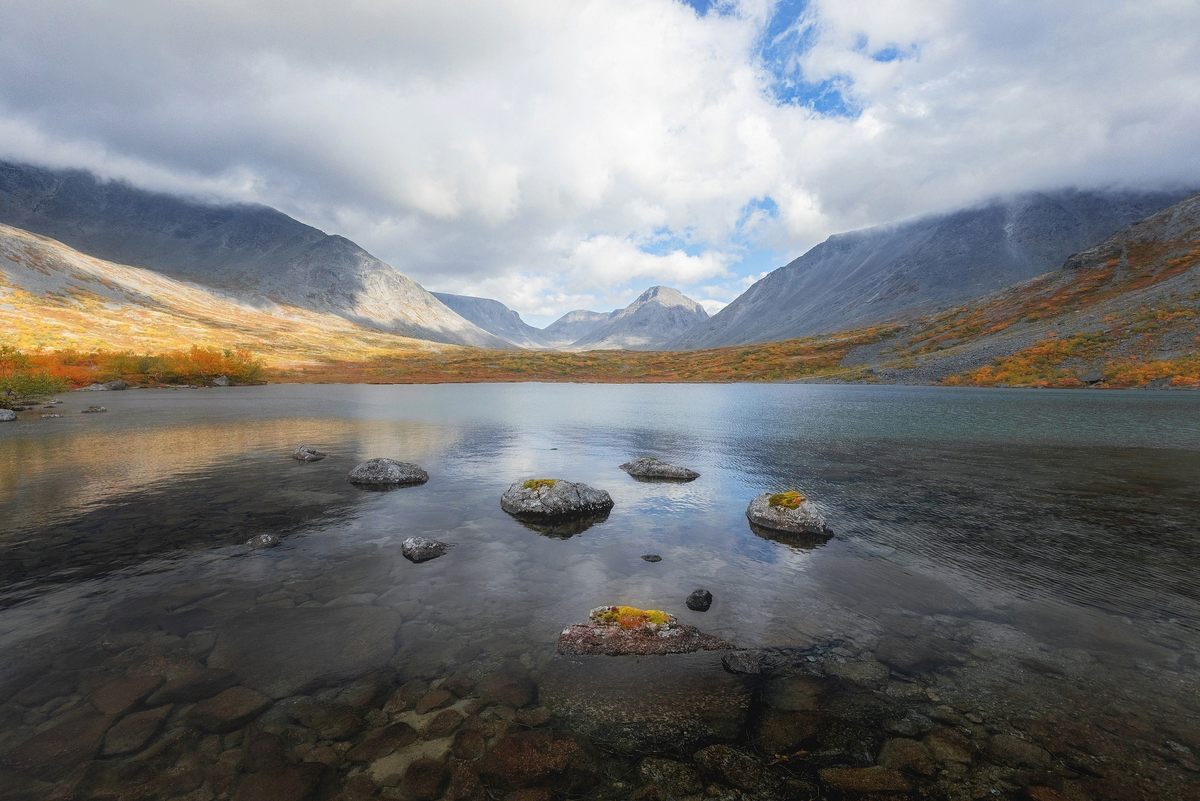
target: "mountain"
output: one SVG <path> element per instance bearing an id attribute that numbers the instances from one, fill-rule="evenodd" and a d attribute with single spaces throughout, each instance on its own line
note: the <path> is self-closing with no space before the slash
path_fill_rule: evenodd
<path id="1" fill-rule="evenodd" d="M 615 313 L 604 323 L 572 344 L 571 350 L 625 349 L 630 350 L 657 350 L 707 320 L 709 316 L 701 305 L 669 287 L 655 286 L 647 290 L 626 308 Z"/>
<path id="2" fill-rule="evenodd" d="M 171 278 L 154 271 L 109 262 L 78 252 L 55 240 L 0 224 L 0 327 L 4 343 L 31 350 L 156 352 L 195 345 L 225 348 L 246 348 L 280 366 L 310 365 L 350 359 L 366 360 L 383 354 L 441 352 L 454 349 L 369 328 L 332 314 L 261 302 L 253 304 L 203 285 Z"/>
<path id="3" fill-rule="evenodd" d="M 520 347 L 534 349 L 544 347 L 542 336 L 543 331 L 525 323 L 517 312 L 510 309 L 499 301 L 471 296 L 433 292 L 434 297 L 458 314 L 482 329 Z"/>
<path id="4" fill-rule="evenodd" d="M 1066 387 L 1098 382 L 1113 386 L 1200 386 L 1200 193 L 1118 231 L 1099 243 L 1067 258 L 1061 268 L 935 315 L 891 328 L 847 354 L 840 366 L 866 371 L 871 380 L 906 383 L 937 382 L 991 386 L 1043 384 Z"/>
<path id="5" fill-rule="evenodd" d="M 795 260 L 764 277 L 708 321 L 668 344 L 672 349 L 694 349 L 773 341 L 918 317 L 1056 269 L 1067 256 L 1100 241 L 1113 232 L 1185 198 L 1186 192 L 1102 192 L 1068 190 L 1046 193 L 1031 193 L 967 210 L 833 236 Z"/>
<path id="6" fill-rule="evenodd" d="M 587 310 L 575 310 L 567 313 L 542 330 L 542 340 L 546 347 L 555 348 L 564 348 L 587 336 L 620 312 L 620 310 L 604 313 Z"/>
<path id="7" fill-rule="evenodd" d="M 448 343 L 489 347 L 508 347 L 508 343 L 460 317 L 415 282 L 344 237 L 329 235 L 268 207 L 252 205 L 212 205 L 137 189 L 125 183 L 99 180 L 87 172 L 51 170 L 0 162 L 0 223 L 47 236 L 84 253 L 111 262 L 143 268 L 222 291 L 250 305 L 270 306 L 278 304 L 332 314 L 362 325 L 410 337 Z"/>

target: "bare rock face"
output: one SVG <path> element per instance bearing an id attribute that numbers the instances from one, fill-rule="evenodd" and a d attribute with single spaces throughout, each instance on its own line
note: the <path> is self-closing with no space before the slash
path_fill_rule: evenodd
<path id="1" fill-rule="evenodd" d="M 326 458 L 327 454 L 319 451 L 312 447 L 307 445 L 301 445 L 292 453 L 292 458 L 301 461 L 308 462 L 317 461 Z"/>
<path id="2" fill-rule="evenodd" d="M 798 492 L 787 492 L 778 494 L 762 493 L 754 498 L 747 509 L 746 516 L 752 524 L 767 529 L 825 540 L 834 536 L 824 518 L 808 500 Z"/>
<path id="3" fill-rule="evenodd" d="M 501 497 L 501 506 L 503 510 L 520 519 L 542 520 L 553 520 L 588 517 L 608 512 L 614 505 L 608 492 L 595 489 L 585 484 L 552 479 L 531 479 L 516 482 L 509 487 Z"/>
<path id="4" fill-rule="evenodd" d="M 411 537 L 404 540 L 402 544 L 402 555 L 411 562 L 418 563 L 436 558 L 444 554 L 450 546 L 446 543 L 421 537 Z"/>
<path id="5" fill-rule="evenodd" d="M 364 485 L 389 486 L 407 486 L 423 484 L 429 480 L 428 474 L 417 465 L 386 458 L 375 458 L 359 464 L 349 472 L 348 480 L 352 483 Z"/>
<path id="6" fill-rule="evenodd" d="M 623 464 L 619 467 L 634 478 L 668 481 L 690 481 L 698 478 L 700 474 L 687 468 L 674 465 L 660 460 L 654 457 L 642 457 Z"/>
<path id="7" fill-rule="evenodd" d="M 558 653 L 588 655 L 639 655 L 688 653 L 700 650 L 722 650 L 735 648 L 732 644 L 702 632 L 692 626 L 680 623 L 670 614 L 656 610 L 642 610 L 625 606 L 606 606 L 593 609 L 586 624 L 569 626 L 559 636 Z"/>

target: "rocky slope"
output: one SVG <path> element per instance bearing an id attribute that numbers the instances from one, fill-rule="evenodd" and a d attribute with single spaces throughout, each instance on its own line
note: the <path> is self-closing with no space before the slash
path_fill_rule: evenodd
<path id="1" fill-rule="evenodd" d="M 1119 229 L 1183 199 L 1187 193 L 1155 193 L 1062 191 L 1029 194 L 954 213 L 833 236 L 787 265 L 770 273 L 704 324 L 670 342 L 671 349 L 695 349 L 771 341 L 861 327 L 934 313 L 1058 268 L 1068 255 L 1090 246 Z"/>
<path id="2" fill-rule="evenodd" d="M 1100 243 L 1069 257 L 1060 269 L 991 294 L 963 306 L 895 328 L 874 343 L 854 348 L 840 364 L 857 372 L 857 378 L 886 382 L 1074 386 L 1089 384 L 1116 386 L 1190 386 L 1200 384 L 1200 193 L 1117 232 Z"/>
<path id="3" fill-rule="evenodd" d="M 433 292 L 434 297 L 458 314 L 482 329 L 515 345 L 525 348 L 544 348 L 543 331 L 525 323 L 517 312 L 510 309 L 499 301 L 492 299 L 446 293 Z"/>
<path id="4" fill-rule="evenodd" d="M 338 315 L 264 301 L 248 302 L 235 293 L 223 293 L 196 283 L 177 280 L 150 270 L 112 263 L 82 254 L 54 240 L 0 224 L 0 326 L 4 343 L 27 349 L 132 351 L 142 353 L 194 346 L 245 347 L 281 366 L 351 358 L 366 358 L 384 353 L 439 350 L 448 348 L 361 326 Z"/>
<path id="5" fill-rule="evenodd" d="M 557 348 L 565 348 L 587 336 L 618 314 L 621 310 L 605 313 L 588 310 L 574 310 L 564 315 L 541 331 L 542 340 L 546 347 Z"/>
<path id="6" fill-rule="evenodd" d="M 576 341 L 569 347 L 573 350 L 602 350 L 606 349 L 657 350 L 710 318 L 700 304 L 670 287 L 656 286 L 647 290 L 626 308 L 617 312 L 596 329 Z"/>
<path id="7" fill-rule="evenodd" d="M 0 162 L 0 223 L 47 236 L 98 259 L 142 268 L 212 288 L 253 306 L 285 305 L 335 315 L 364 326 L 420 339 L 486 347 L 508 347 L 508 343 L 462 318 L 409 278 L 343 237 L 331 236 L 267 207 L 244 205 L 211 205 L 137 189 L 119 182 L 104 182 L 85 172 L 51 170 Z"/>

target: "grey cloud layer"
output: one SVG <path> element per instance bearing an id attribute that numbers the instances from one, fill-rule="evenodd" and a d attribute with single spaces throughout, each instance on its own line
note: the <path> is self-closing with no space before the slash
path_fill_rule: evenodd
<path id="1" fill-rule="evenodd" d="M 846 86 L 857 117 L 831 118 L 771 101 L 772 67 L 759 55 L 774 3 L 750 0 L 703 18 L 673 0 L 598 0 L 594 2 L 228 3 L 211 2 L 74 4 L 9 0 L 0 32 L 0 156 L 94 169 L 152 187 L 265 202 L 323 228 L 345 234 L 433 289 L 494 296 L 525 314 L 552 316 L 574 307 L 624 305 L 644 286 L 661 282 L 726 301 L 738 292 L 738 254 L 759 245 L 795 254 L 835 231 L 967 204 L 997 193 L 1058 186 L 1200 184 L 1200 8 L 1193 2 L 974 3 L 967 0 L 867 0 L 811 3 L 795 25 L 810 32 L 811 48 L 797 56 L 806 80 L 836 79 Z M 776 201 L 778 215 L 745 225 L 745 205 L 764 196 Z M 890 46 L 906 57 L 882 63 L 870 55 Z"/>

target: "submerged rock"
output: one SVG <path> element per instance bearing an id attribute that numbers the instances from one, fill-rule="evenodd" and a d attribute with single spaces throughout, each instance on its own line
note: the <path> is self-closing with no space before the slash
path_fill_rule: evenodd
<path id="1" fill-rule="evenodd" d="M 513 483 L 502 495 L 501 506 L 503 510 L 520 519 L 535 520 L 552 520 L 588 517 L 608 512 L 614 505 L 608 492 L 595 489 L 585 484 L 553 479 L 532 479 Z"/>
<path id="2" fill-rule="evenodd" d="M 46 419 L 61 418 L 61 414 L 55 413 L 45 413 L 41 415 L 41 419 Z"/>
<path id="3" fill-rule="evenodd" d="M 327 454 L 319 451 L 307 445 L 301 445 L 292 453 L 292 458 L 301 461 L 307 462 L 318 461 L 326 458 Z"/>
<path id="4" fill-rule="evenodd" d="M 690 754 L 695 747 L 717 741 L 734 741 L 746 724 L 754 689 L 754 681 L 723 671 L 719 656 L 709 650 L 686 654 L 676 654 L 635 659 L 616 659 L 605 656 L 556 656 L 542 674 L 538 687 L 539 701 L 549 708 L 559 724 L 605 747 L 623 753 Z"/>
<path id="5" fill-rule="evenodd" d="M 89 405 L 87 408 L 82 410 L 81 413 L 98 413 L 107 412 L 107 409 L 105 407 L 96 405 Z"/>
<path id="6" fill-rule="evenodd" d="M 591 610 L 588 623 L 567 627 L 559 636 L 558 647 L 559 653 L 570 654 L 639 655 L 688 653 L 700 650 L 722 650 L 735 648 L 731 643 L 704 633 L 695 627 L 680 623 L 670 614 L 657 610 L 641 610 L 626 606 L 604 606 Z"/>
<path id="7" fill-rule="evenodd" d="M 760 675 L 763 671 L 763 660 L 758 653 L 750 651 L 737 651 L 724 654 L 722 658 L 722 665 L 724 669 L 733 674 L 744 675 Z"/>
<path id="8" fill-rule="evenodd" d="M 711 592 L 703 589 L 695 589 L 687 598 L 685 602 L 687 607 L 694 611 L 707 611 L 711 606 L 713 598 Z"/>
<path id="9" fill-rule="evenodd" d="M 654 563 L 659 562 L 663 559 L 660 555 L 654 554 L 646 554 L 641 557 L 644 561 Z"/>
<path id="10" fill-rule="evenodd" d="M 690 481 L 698 478 L 700 474 L 687 468 L 670 464 L 653 457 L 642 457 L 620 465 L 620 468 L 634 478 L 671 481 Z"/>
<path id="11" fill-rule="evenodd" d="M 386 486 L 417 485 L 427 482 L 429 477 L 425 471 L 415 464 L 397 461 L 389 458 L 375 458 L 359 464 L 349 472 L 348 480 L 352 483 L 366 485 L 382 485 Z"/>
<path id="12" fill-rule="evenodd" d="M 402 555 L 411 562 L 418 563 L 436 558 L 444 554 L 449 547 L 449 544 L 421 537 L 411 537 L 404 540 L 402 544 Z"/>
<path id="13" fill-rule="evenodd" d="M 245 544 L 253 548 L 258 549 L 273 547 L 281 544 L 282 540 L 279 535 L 272 533 L 264 533 L 255 536 L 247 540 Z"/>
<path id="14" fill-rule="evenodd" d="M 746 514 L 752 525 L 767 529 L 826 540 L 832 537 L 833 533 L 829 528 L 824 517 L 818 512 L 811 502 L 798 492 L 786 492 L 777 494 L 763 493 L 755 497 L 748 506 Z"/>

